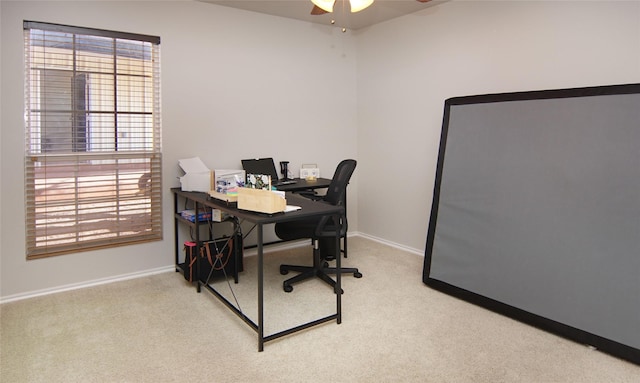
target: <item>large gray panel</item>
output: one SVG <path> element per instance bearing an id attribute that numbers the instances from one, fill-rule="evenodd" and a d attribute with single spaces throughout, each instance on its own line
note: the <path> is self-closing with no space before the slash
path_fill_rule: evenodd
<path id="1" fill-rule="evenodd" d="M 636 348 L 640 348 L 640 194 L 640 94 L 631 94 L 451 105 L 446 148 L 442 170 L 437 221 L 431 256 L 430 277 L 527 311 Z"/>

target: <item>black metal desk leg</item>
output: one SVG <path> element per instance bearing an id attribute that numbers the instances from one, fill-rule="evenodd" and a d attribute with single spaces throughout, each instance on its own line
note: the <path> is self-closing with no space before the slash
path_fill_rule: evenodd
<path id="1" fill-rule="evenodd" d="M 179 256 L 180 252 L 179 239 L 178 233 L 179 233 L 178 227 L 178 223 L 176 218 L 174 218 L 174 226 L 175 258 L 176 272 L 178 272 Z M 179 211 L 178 210 L 178 194 L 174 194 L 174 214 Z"/>
<path id="2" fill-rule="evenodd" d="M 198 215 L 200 210 L 199 209 L 198 201 L 194 201 L 195 214 L 194 229 L 195 233 L 196 251 L 199 252 L 202 245 L 200 239 L 200 235 L 199 219 Z M 201 258 L 197 252 L 196 254 L 197 260 L 195 264 L 196 268 L 197 292 L 199 293 L 201 292 L 200 269 L 201 271 L 200 258 Z"/>
<path id="3" fill-rule="evenodd" d="M 263 225 L 258 223 L 257 228 L 257 241 L 258 263 L 258 339 L 259 351 L 264 351 L 264 334 L 263 297 L 264 293 L 263 288 Z"/>
<path id="4" fill-rule="evenodd" d="M 336 288 L 335 293 L 337 301 L 336 303 L 337 307 L 337 323 L 340 324 L 341 322 L 341 298 L 342 294 L 341 281 L 341 255 L 339 250 L 336 257 Z M 335 249 L 340 249 L 340 242 L 341 240 L 340 235 L 340 231 L 341 230 L 337 229 L 335 239 Z M 340 222 L 340 215 L 334 215 L 333 218 L 334 222 Z"/>

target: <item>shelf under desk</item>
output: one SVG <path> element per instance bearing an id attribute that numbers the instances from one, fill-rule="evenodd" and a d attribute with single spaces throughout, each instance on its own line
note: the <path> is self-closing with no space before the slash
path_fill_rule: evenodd
<path id="1" fill-rule="evenodd" d="M 236 204 L 210 198 L 207 193 L 189 192 L 184 192 L 177 188 L 170 189 L 174 194 L 174 204 L 177 209 L 179 197 L 189 201 L 195 205 L 196 212 L 201 207 L 218 209 L 242 220 L 254 224 L 257 230 L 257 252 L 258 324 L 254 322 L 237 308 L 209 284 L 204 284 L 204 287 L 220 300 L 246 323 L 258 333 L 258 350 L 263 351 L 265 342 L 323 323 L 334 320 L 339 324 L 341 323 L 341 294 L 336 294 L 335 291 L 341 291 L 341 276 L 339 271 L 336 275 L 336 289 L 330 292 L 336 296 L 336 312 L 331 315 L 321 318 L 269 335 L 264 335 L 264 278 L 263 229 L 264 225 L 330 215 L 337 221 L 344 212 L 344 207 L 331 205 L 322 202 L 308 199 L 290 192 L 286 194 L 287 204 L 301 206 L 300 210 L 285 213 L 265 214 L 238 209 Z M 178 238 L 178 224 L 181 222 L 175 219 L 176 258 L 179 247 Z M 339 248 L 340 238 L 336 232 L 336 248 Z M 340 257 L 336 257 L 336 268 L 340 269 Z M 198 279 L 197 283 L 198 291 L 200 291 L 201 284 Z M 197 231 L 198 223 L 197 219 L 195 225 Z"/>

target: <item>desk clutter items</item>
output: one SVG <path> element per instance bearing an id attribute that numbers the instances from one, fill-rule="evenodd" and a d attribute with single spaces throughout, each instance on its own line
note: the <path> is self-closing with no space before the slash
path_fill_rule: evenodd
<path id="1" fill-rule="evenodd" d="M 209 191 L 209 195 L 214 198 L 228 202 L 236 202 L 238 197 L 238 188 L 245 186 L 245 170 L 234 170 L 216 169 L 213 173 L 211 189 Z"/>
<path id="2" fill-rule="evenodd" d="M 185 262 L 179 265 L 183 273 L 185 279 L 190 282 L 194 282 L 194 277 L 197 269 L 196 265 L 197 257 L 196 242 L 190 241 L 186 241 L 184 244 L 185 258 Z"/>
<path id="3" fill-rule="evenodd" d="M 242 234 L 238 233 L 230 237 L 224 237 L 212 240 L 202 242 L 202 246 L 200 246 L 199 253 L 198 276 L 200 281 L 206 284 L 215 278 L 233 276 L 237 279 L 237 273 L 243 271 L 243 251 Z"/>
<path id="4" fill-rule="evenodd" d="M 227 236 L 213 240 L 203 241 L 199 247 L 195 241 L 186 241 L 184 244 L 185 257 L 184 262 L 179 265 L 186 280 L 192 282 L 199 280 L 204 283 L 208 283 L 213 279 L 219 277 L 234 276 L 236 279 L 238 273 L 243 271 L 243 253 L 242 234 L 239 233 L 230 237 Z"/>
<path id="5" fill-rule="evenodd" d="M 285 211 L 286 205 L 285 192 L 279 191 L 271 190 L 271 178 L 269 175 L 255 174 L 247 174 L 247 178 L 245 187 L 238 187 L 238 207 L 239 209 L 271 214 Z"/>
<path id="6" fill-rule="evenodd" d="M 271 190 L 271 176 L 264 174 L 246 174 L 246 182 L 245 186 L 252 189 Z"/>
<path id="7" fill-rule="evenodd" d="M 300 173 L 300 177 L 301 179 L 305 179 L 309 181 L 314 181 L 320 178 L 320 171 L 316 164 L 304 164 L 301 166 Z"/>
<path id="8" fill-rule="evenodd" d="M 182 191 L 199 192 L 208 192 L 210 189 L 212 175 L 210 170 L 202 161 L 199 157 L 192 157 L 194 158 L 182 159 L 178 161 L 181 168 L 185 173 L 183 177 L 179 177 Z"/>
<path id="9" fill-rule="evenodd" d="M 208 221 L 212 219 L 212 214 L 211 210 L 201 209 L 199 209 L 199 211 L 197 215 L 198 222 Z M 191 222 L 195 222 L 196 220 L 196 213 L 194 209 L 186 209 L 188 210 L 183 210 L 179 213 L 183 218 Z"/>
<path id="10" fill-rule="evenodd" d="M 202 161 L 198 156 L 193 158 L 179 160 L 179 165 L 185 173 L 183 177 L 179 177 L 182 191 L 209 193 L 211 197 L 228 202 L 233 202 L 237 201 L 237 188 L 244 186 L 245 178 L 245 170 L 234 170 L 218 169 L 211 171 Z"/>
<path id="11" fill-rule="evenodd" d="M 208 209 L 200 208 L 197 216 L 198 222 L 207 222 L 205 221 L 221 222 L 225 220 L 229 217 L 228 213 L 222 211 L 218 209 Z M 196 219 L 195 209 L 188 209 L 180 212 L 181 217 L 193 223 Z"/>

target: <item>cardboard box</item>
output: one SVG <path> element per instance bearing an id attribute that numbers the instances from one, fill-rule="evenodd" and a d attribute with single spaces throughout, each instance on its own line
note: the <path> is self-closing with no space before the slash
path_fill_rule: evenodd
<path id="1" fill-rule="evenodd" d="M 243 188 L 238 188 L 238 208 L 240 209 L 265 213 L 271 214 L 285 211 L 286 207 L 286 200 L 283 192 L 265 190 L 242 187 Z"/>

